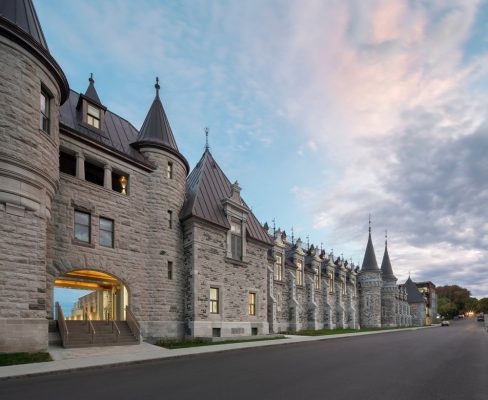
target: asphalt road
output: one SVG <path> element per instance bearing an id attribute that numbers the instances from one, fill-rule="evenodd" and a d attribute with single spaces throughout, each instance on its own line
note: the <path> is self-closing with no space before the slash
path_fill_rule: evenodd
<path id="1" fill-rule="evenodd" d="M 0 399 L 37 399 L 79 400 L 114 399 L 120 400 L 165 399 L 225 399 L 240 400 L 296 399 L 427 400 L 488 400 L 488 333 L 473 319 L 454 321 L 451 326 L 413 331 L 408 331 L 243 350 L 156 361 L 135 365 L 0 381 Z"/>

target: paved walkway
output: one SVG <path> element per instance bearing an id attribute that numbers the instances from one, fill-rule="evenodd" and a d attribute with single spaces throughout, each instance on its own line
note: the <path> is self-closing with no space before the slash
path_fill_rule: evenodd
<path id="1" fill-rule="evenodd" d="M 282 345 L 311 341 L 327 340 L 347 337 L 398 332 L 408 330 L 424 329 L 428 327 L 410 328 L 346 334 L 318 336 L 304 336 L 286 335 L 285 339 L 281 339 L 247 342 L 177 349 L 170 350 L 144 342 L 138 345 L 65 349 L 59 346 L 50 346 L 48 350 L 54 361 L 0 367 L 0 379 L 7 379 L 17 377 L 77 370 L 87 368 L 101 368 L 132 363 L 139 363 L 150 360 L 187 356 L 208 353 L 259 347 Z"/>

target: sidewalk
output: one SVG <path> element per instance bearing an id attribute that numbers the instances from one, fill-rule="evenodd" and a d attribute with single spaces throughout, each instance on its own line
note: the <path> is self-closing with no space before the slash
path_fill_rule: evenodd
<path id="1" fill-rule="evenodd" d="M 286 335 L 284 339 L 280 339 L 226 344 L 170 350 L 144 342 L 138 345 L 105 347 L 98 347 L 65 349 L 59 346 L 50 346 L 48 350 L 54 361 L 0 367 L 0 380 L 24 376 L 57 373 L 89 368 L 104 368 L 112 366 L 143 362 L 151 360 L 171 358 L 226 351 L 269 346 L 285 345 L 295 343 L 335 339 L 347 337 L 389 333 L 429 328 L 437 326 L 432 326 L 357 333 L 319 336 L 306 336 Z"/>

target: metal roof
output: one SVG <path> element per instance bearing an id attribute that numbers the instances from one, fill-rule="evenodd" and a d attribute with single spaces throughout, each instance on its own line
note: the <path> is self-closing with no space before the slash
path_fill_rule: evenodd
<path id="1" fill-rule="evenodd" d="M 379 271 L 374 249 L 372 242 L 371 235 L 371 228 L 369 231 L 367 247 L 365 253 L 362 266 L 361 271 Z"/>
<path id="2" fill-rule="evenodd" d="M 93 129 L 82 123 L 82 111 L 77 106 L 80 95 L 72 90 L 70 90 L 70 94 L 68 100 L 60 108 L 60 120 L 61 128 L 68 128 L 89 139 L 110 147 L 116 150 L 126 156 L 131 158 L 136 161 L 148 164 L 148 160 L 137 150 L 129 145 L 136 140 L 138 133 L 137 129 L 130 123 L 126 120 L 112 112 L 107 110 L 103 120 L 103 125 L 101 130 Z"/>
<path id="3" fill-rule="evenodd" d="M 385 249 L 383 258 L 381 266 L 382 277 L 388 279 L 396 279 L 393 272 L 389 256 L 387 246 L 387 242 L 385 242 Z"/>
<path id="4" fill-rule="evenodd" d="M 419 291 L 416 285 L 411 279 L 410 276 L 405 283 L 404 286 L 406 290 L 407 294 L 407 299 L 408 303 L 423 303 L 426 301 L 425 300 L 423 296 Z"/>
<path id="5" fill-rule="evenodd" d="M 89 85 L 85 93 L 85 97 L 93 101 L 99 105 L 102 105 L 101 101 L 95 88 L 94 83 L 94 81 L 92 73 L 89 79 Z"/>
<path id="6" fill-rule="evenodd" d="M 35 10 L 31 0 L 2 0 L 0 3 L 0 16 L 8 20 L 17 26 L 29 35 L 46 50 L 49 50 L 39 21 Z"/>
<path id="7" fill-rule="evenodd" d="M 202 157 L 188 177 L 186 185 L 186 198 L 180 213 L 180 219 L 183 221 L 191 217 L 195 217 L 206 221 L 226 229 L 230 229 L 230 225 L 224 211 L 222 201 L 229 198 L 231 194 L 231 183 L 222 170 L 216 162 L 208 149 L 206 149 Z M 268 245 L 273 245 L 272 241 L 250 209 L 249 211 L 246 230 L 249 238 L 262 242 Z"/>

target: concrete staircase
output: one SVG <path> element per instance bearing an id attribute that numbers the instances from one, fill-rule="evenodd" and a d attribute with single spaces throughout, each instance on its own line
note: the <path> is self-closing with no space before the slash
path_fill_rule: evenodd
<path id="1" fill-rule="evenodd" d="M 66 325 L 69 333 L 67 340 L 63 343 L 63 347 L 68 348 L 83 347 L 106 346 L 118 346 L 139 344 L 139 339 L 132 332 L 127 321 L 115 321 L 115 325 L 112 321 L 91 321 L 92 326 L 88 321 L 80 321 L 66 320 Z M 96 333 L 92 332 L 91 325 Z"/>

